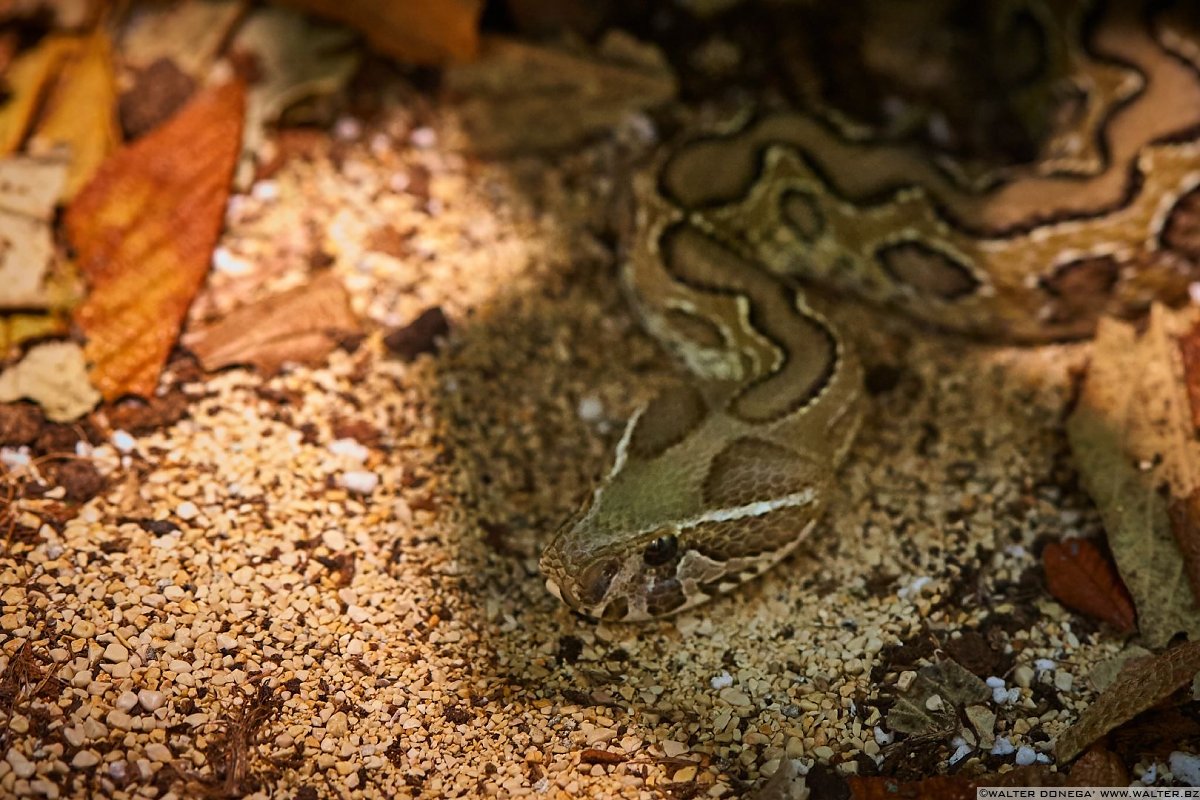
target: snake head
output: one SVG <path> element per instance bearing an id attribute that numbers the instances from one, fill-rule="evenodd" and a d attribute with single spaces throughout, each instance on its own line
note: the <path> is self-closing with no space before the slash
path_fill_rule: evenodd
<path id="1" fill-rule="evenodd" d="M 679 577 L 680 563 L 687 556 L 688 548 L 676 528 L 664 528 L 623 536 L 598 536 L 587 513 L 590 503 L 564 525 L 541 559 L 540 565 L 549 591 L 575 610 L 589 617 L 614 621 L 638 621 L 671 614 L 708 599 L 695 594 L 689 595 Z"/>

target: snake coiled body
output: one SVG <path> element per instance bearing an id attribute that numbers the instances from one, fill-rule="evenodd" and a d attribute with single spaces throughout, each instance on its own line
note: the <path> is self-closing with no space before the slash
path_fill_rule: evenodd
<path id="1" fill-rule="evenodd" d="M 703 602 L 778 563 L 819 523 L 835 469 L 850 448 L 861 417 L 861 375 L 851 344 L 789 279 L 796 277 L 841 289 L 943 328 L 1000 340 L 1035 342 L 1086 336 L 1102 314 L 1136 315 L 1156 299 L 1182 296 L 1200 264 L 1200 38 L 1176 15 L 1119 3 L 1100 9 L 1029 2 L 1021 5 L 1040 19 L 1073 106 L 1031 165 L 973 176 L 921 149 L 871 141 L 812 113 L 778 113 L 753 119 L 733 132 L 697 136 L 668 152 L 635 181 L 636 219 L 621 277 L 647 330 L 678 357 L 690 378 L 658 396 L 628 423 L 607 478 L 546 549 L 541 565 L 551 591 L 586 615 L 616 620 L 656 618 Z"/>

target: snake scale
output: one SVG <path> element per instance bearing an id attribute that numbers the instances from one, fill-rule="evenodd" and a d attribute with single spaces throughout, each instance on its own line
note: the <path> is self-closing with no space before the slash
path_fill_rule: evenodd
<path id="1" fill-rule="evenodd" d="M 975 175 L 916 146 L 875 140 L 818 113 L 782 112 L 753 118 L 734 131 L 696 136 L 671 149 L 634 181 L 636 219 L 622 267 L 622 280 L 647 330 L 678 357 L 690 379 L 663 392 L 633 416 L 618 444 L 612 468 L 590 499 L 564 524 L 541 559 L 549 590 L 583 615 L 610 620 L 639 620 L 668 615 L 701 603 L 766 570 L 788 554 L 820 521 L 834 471 L 849 449 L 862 418 L 862 373 L 850 342 L 789 279 L 799 278 L 846 291 L 943 328 L 991 339 L 1030 343 L 1087 336 L 1101 314 L 1135 315 L 1159 297 L 1179 297 L 1200 270 L 1200 69 L 1200 38 L 1182 15 L 1118 2 L 1099 8 L 1077 3 L 1032 1 L 989 5 L 1001 26 L 1015 11 L 1035 17 L 1045 33 L 1043 67 L 1055 71 L 1062 121 L 1048 131 L 1038 157 L 1028 164 Z"/>

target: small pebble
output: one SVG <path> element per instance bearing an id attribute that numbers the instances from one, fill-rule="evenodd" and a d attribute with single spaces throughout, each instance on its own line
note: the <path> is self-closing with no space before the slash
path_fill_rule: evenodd
<path id="1" fill-rule="evenodd" d="M 169 748 L 161 743 L 153 742 L 145 746 L 145 755 L 152 761 L 158 763 L 165 763 L 170 761 L 173 756 Z"/>
<path id="2" fill-rule="evenodd" d="M 1054 670 L 1056 666 L 1056 662 L 1050 659 L 1044 658 L 1035 661 L 1034 665 L 1035 669 L 1042 672 L 1047 671 Z"/>
<path id="3" fill-rule="evenodd" d="M 124 691 L 118 697 L 113 706 L 122 711 L 128 712 L 138 704 L 138 696 L 134 693 L 130 691 Z"/>
<path id="4" fill-rule="evenodd" d="M 6 758 L 14 773 L 17 777 L 27 779 L 33 776 L 35 772 L 35 764 L 29 760 L 18 750 L 14 747 L 10 747 L 8 752 Z"/>
<path id="5" fill-rule="evenodd" d="M 1035 674 L 1034 670 L 1026 665 L 1020 665 L 1014 671 L 1013 678 L 1014 682 L 1018 687 L 1025 688 L 1031 688 Z"/>
<path id="6" fill-rule="evenodd" d="M 1168 762 L 1169 768 L 1175 779 L 1190 787 L 1200 787 L 1200 755 L 1185 753 L 1181 751 L 1175 751 L 1170 754 Z"/>
<path id="7" fill-rule="evenodd" d="M 176 506 L 175 513 L 180 519 L 187 521 L 191 520 L 199 515 L 199 509 L 196 504 L 190 501 L 185 501 L 180 503 Z"/>
<path id="8" fill-rule="evenodd" d="M 1021 746 L 1016 750 L 1015 763 L 1019 766 L 1029 766 L 1035 763 L 1037 759 L 1037 753 L 1031 747 L 1025 746 Z"/>
<path id="9" fill-rule="evenodd" d="M 945 707 L 945 703 L 942 697 L 937 694 L 933 694 L 926 699 L 924 707 L 930 711 L 942 711 Z"/>
<path id="10" fill-rule="evenodd" d="M 1002 756 L 1006 756 L 1015 752 L 1015 748 L 1007 737 L 998 737 L 995 742 L 991 750 L 991 755 Z"/>
<path id="11" fill-rule="evenodd" d="M 590 395 L 580 399 L 577 409 L 577 413 L 581 421 L 588 423 L 593 423 L 603 418 L 604 414 L 604 408 L 602 402 L 595 395 Z"/>
<path id="12" fill-rule="evenodd" d="M 948 761 L 949 766 L 953 766 L 966 757 L 971 753 L 973 748 L 965 743 L 958 746 L 958 747 L 950 757 Z"/>
<path id="13" fill-rule="evenodd" d="M 723 689 L 733 685 L 734 680 L 731 674 L 727 671 L 723 671 L 722 673 L 714 677 L 709 681 L 713 689 Z"/>
<path id="14" fill-rule="evenodd" d="M 73 768 L 84 769 L 92 767 L 100 762 L 100 757 L 94 750 L 79 750 L 70 763 Z"/>
<path id="15" fill-rule="evenodd" d="M 359 494 L 370 494 L 376 489 L 380 481 L 379 476 L 376 472 L 361 470 L 343 472 L 339 477 L 339 485 L 349 491 Z"/>
<path id="16" fill-rule="evenodd" d="M 987 678 L 985 682 L 987 686 L 993 689 L 1002 689 L 1006 688 L 1006 684 L 1004 680 L 998 677 L 992 676 Z"/>
<path id="17" fill-rule="evenodd" d="M 151 713 L 162 707 L 165 701 L 165 697 L 162 692 L 153 690 L 140 690 L 136 696 L 142 708 Z"/>
<path id="18" fill-rule="evenodd" d="M 334 441 L 328 446 L 328 450 L 333 454 L 347 457 L 359 463 L 363 463 L 368 459 L 370 452 L 368 448 L 364 446 L 356 440 L 351 438 L 343 438 Z"/>
<path id="19" fill-rule="evenodd" d="M 108 644 L 105 649 L 103 655 L 106 660 L 113 663 L 122 663 L 128 661 L 129 653 L 126 647 L 116 640 Z"/>
<path id="20" fill-rule="evenodd" d="M 136 446 L 136 440 L 132 435 L 123 430 L 117 430 L 112 433 L 110 439 L 111 443 L 119 452 L 128 453 L 134 450 Z"/>

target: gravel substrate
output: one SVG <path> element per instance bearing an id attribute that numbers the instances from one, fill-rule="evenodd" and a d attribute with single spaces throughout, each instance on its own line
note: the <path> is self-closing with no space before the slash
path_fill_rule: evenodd
<path id="1" fill-rule="evenodd" d="M 234 201 L 211 283 L 192 311 L 197 320 L 307 280 L 313 269 L 330 267 L 343 279 L 371 333 L 333 354 L 325 366 L 263 377 L 242 368 L 203 377 L 181 356 L 163 382 L 188 398 L 187 416 L 168 427 L 78 448 L 108 479 L 108 488 L 63 525 L 45 518 L 57 495 L 24 498 L 0 564 L 0 701 L 15 709 L 0 770 L 0 795 L 53 797 L 178 797 L 250 794 L 299 797 L 587 796 L 644 798 L 742 796 L 787 759 L 844 773 L 931 774 L 1045 761 L 1053 738 L 1095 694 L 1086 677 L 1120 643 L 1051 601 L 1037 579 L 1037 542 L 1098 525 L 1070 470 L 1060 419 L 1087 346 L 1003 349 L 937 335 L 882 312 L 839 301 L 835 316 L 863 349 L 872 393 L 866 426 L 840 477 L 828 522 L 800 552 L 752 586 L 677 619 L 638 626 L 597 625 L 573 616 L 546 592 L 535 567 L 539 550 L 601 472 L 625 418 L 672 374 L 669 361 L 639 329 L 617 289 L 607 215 L 619 146 L 608 142 L 571 156 L 489 163 L 458 155 L 452 120 L 438 108 L 416 120 L 401 97 L 375 123 L 342 122 L 334 135 L 280 140 L 283 167 Z M 993 741 L 902 741 L 883 724 L 890 701 L 939 652 L 992 680 Z M 437 307 L 451 328 L 441 349 L 406 360 L 384 346 L 385 333 Z"/>

